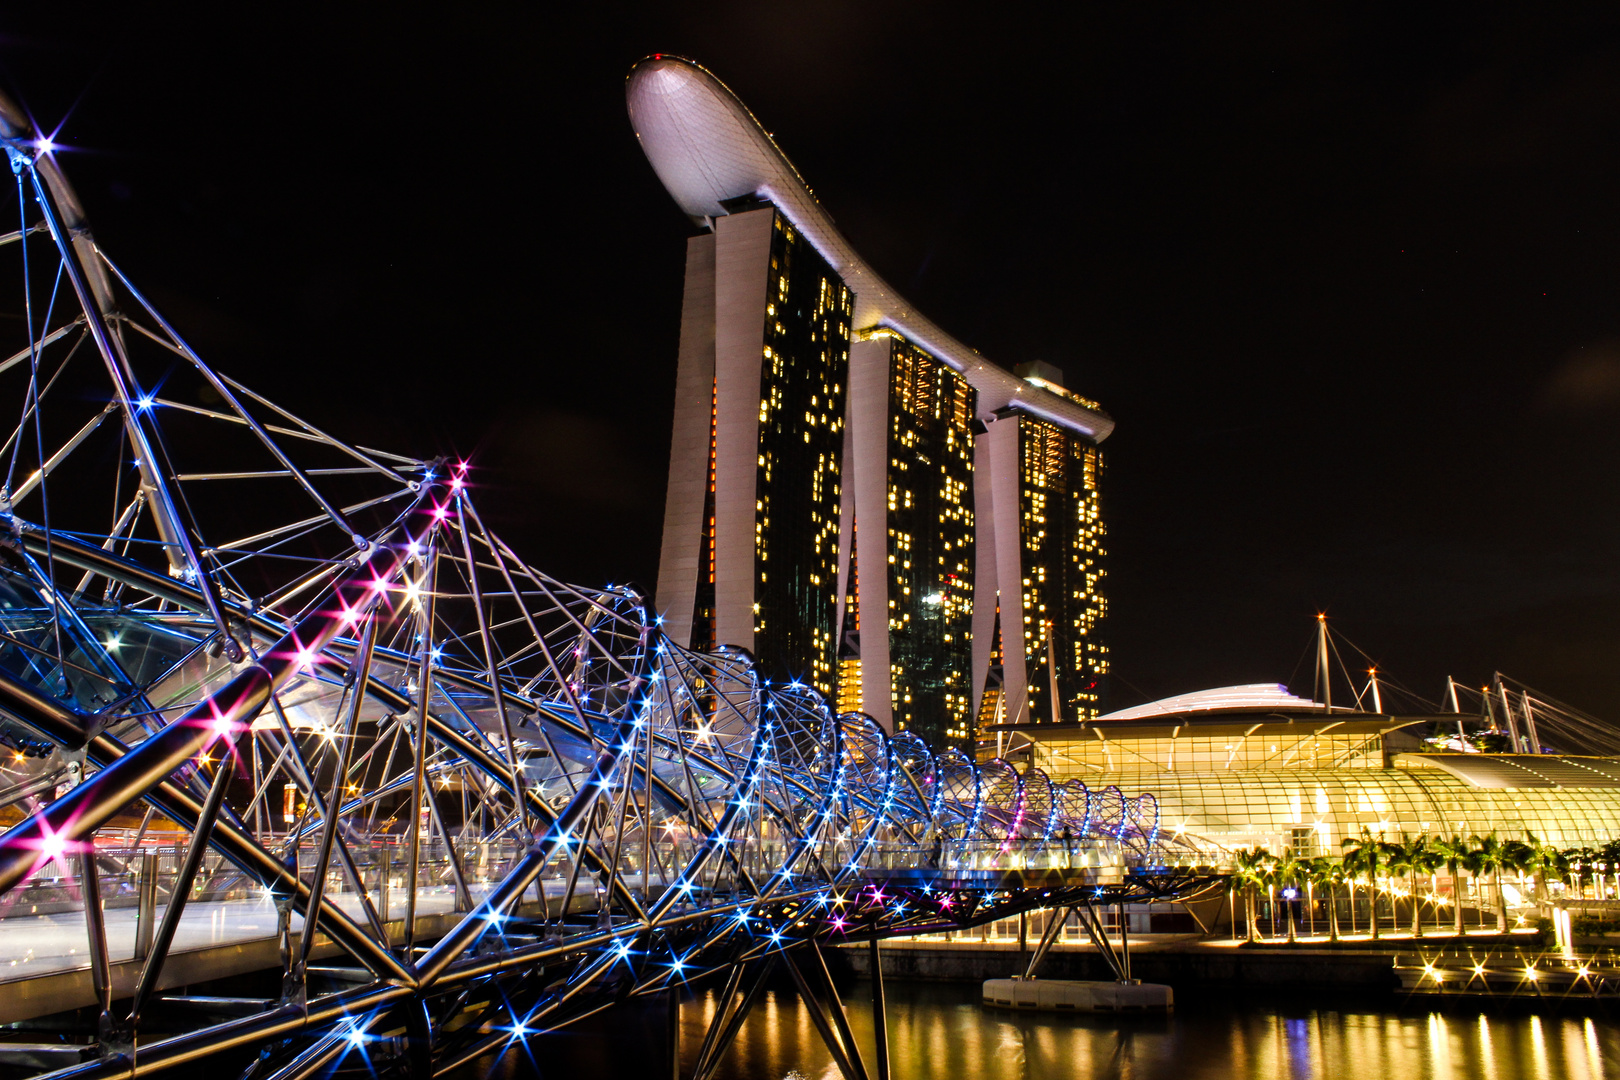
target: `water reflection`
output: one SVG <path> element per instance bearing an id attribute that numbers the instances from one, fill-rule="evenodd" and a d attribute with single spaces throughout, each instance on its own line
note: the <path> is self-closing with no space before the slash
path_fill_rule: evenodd
<path id="1" fill-rule="evenodd" d="M 894 1080 L 963 1076 L 995 1080 L 1041 1080 L 1065 1077 L 1115 1077 L 1142 1080 L 1361 1078 L 1455 1077 L 1459 1080 L 1620 1080 L 1620 1033 L 1606 1018 L 1383 1010 L 1363 1004 L 1299 1009 L 1269 1002 L 1240 1008 L 1229 997 L 1195 998 L 1183 995 L 1174 1017 L 1121 1023 L 1101 1018 L 1019 1014 L 982 1009 L 973 985 L 890 983 L 889 1020 Z M 717 1074 L 722 1080 L 779 1080 L 795 1069 L 811 1080 L 838 1080 L 838 1074 L 797 999 L 788 991 L 770 994 L 758 1019 L 775 1018 L 771 1025 L 749 1021 Z M 855 984 L 846 999 L 851 1026 L 870 1062 L 871 1021 L 865 984 Z M 683 1041 L 692 1049 L 702 1040 L 701 1019 L 715 1007 L 712 992 L 701 1005 L 688 1005 Z"/>
<path id="2" fill-rule="evenodd" d="M 889 1021 L 894 1080 L 970 1077 L 986 1080 L 1041 1080 L 1076 1077 L 1128 1080 L 1332 1080 L 1450 1078 L 1469 1080 L 1620 1080 L 1620 1031 L 1605 1014 L 1537 1015 L 1377 1006 L 1367 1001 L 1305 1007 L 1288 998 L 1258 999 L 1246 992 L 1178 994 L 1178 1011 L 1173 1017 L 1116 1022 L 1102 1017 L 1065 1017 L 984 1010 L 974 984 L 889 983 Z M 538 1076 L 637 1080 L 668 1075 L 664 1006 L 653 999 L 641 1005 L 632 1002 L 520 1048 L 495 1065 L 483 1062 L 458 1074 L 455 1080 L 492 1075 L 521 1080 Z M 767 991 L 716 1073 L 718 1080 L 781 1080 L 796 1071 L 807 1080 L 840 1080 L 806 1012 L 789 987 Z M 683 1075 L 688 1075 L 718 1003 L 714 989 L 687 1000 L 682 1008 Z M 872 1052 L 869 984 L 855 983 L 845 992 L 850 1024 L 870 1066 Z"/>

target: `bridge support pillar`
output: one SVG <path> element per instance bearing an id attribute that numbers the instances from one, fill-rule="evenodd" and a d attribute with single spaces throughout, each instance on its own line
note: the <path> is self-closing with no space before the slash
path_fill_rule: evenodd
<path id="1" fill-rule="evenodd" d="M 815 966 L 801 963 L 792 953 L 784 952 L 782 956 L 808 1012 L 844 1080 L 869 1080 L 850 1032 L 837 992 L 826 973 L 826 967 L 813 940 L 809 947 L 817 962 Z M 806 970 L 822 984 L 821 989 L 827 996 L 825 1007 L 820 997 L 811 987 Z"/>
<path id="2" fill-rule="evenodd" d="M 100 1008 L 98 1036 L 103 1042 L 112 1036 L 111 1024 L 112 984 L 107 937 L 99 884 L 99 868 L 96 861 L 94 845 L 79 855 L 81 893 L 85 912 L 91 963 L 92 981 Z"/>
<path id="3" fill-rule="evenodd" d="M 668 1076 L 673 1080 L 681 1080 L 681 1009 L 679 984 L 672 981 L 667 994 L 667 1004 L 666 1039 L 669 1062 Z"/>
<path id="4" fill-rule="evenodd" d="M 1055 942 L 1070 914 L 1070 909 L 1058 908 L 1046 911 L 1046 925 L 1040 941 L 1027 967 L 1023 971 L 1023 978 L 1028 979 L 1034 978 L 1041 963 Z"/>
<path id="5" fill-rule="evenodd" d="M 157 906 L 159 853 L 154 849 L 147 849 L 140 852 L 136 884 L 137 896 L 137 912 L 135 938 L 132 956 L 136 960 L 145 960 L 150 954 L 153 944 L 157 918 L 156 911 Z"/>
<path id="6" fill-rule="evenodd" d="M 1083 899 L 1084 911 L 1077 907 L 1073 909 L 1078 919 L 1102 957 L 1113 971 L 1117 980 L 1123 982 L 1128 981 L 1130 977 L 1119 956 L 1109 942 L 1102 919 L 1089 899 Z"/>
<path id="7" fill-rule="evenodd" d="M 1123 980 L 1128 981 L 1132 979 L 1129 949 L 1128 924 L 1128 915 L 1125 904 L 1122 902 L 1117 905 L 1117 914 L 1119 922 L 1121 941 L 1119 953 L 1120 963 L 1123 969 Z"/>
<path id="8" fill-rule="evenodd" d="M 870 943 L 870 965 L 873 984 L 873 1025 L 875 1044 L 875 1060 L 876 1080 L 889 1080 L 890 1075 L 886 1017 L 886 1006 L 880 945 L 879 939 L 874 936 Z"/>
<path id="9" fill-rule="evenodd" d="M 767 978 L 774 964 L 774 957 L 769 955 L 753 963 L 752 980 L 740 1003 L 733 1008 L 732 1003 L 744 977 L 743 964 L 735 964 L 717 1010 L 699 1053 L 692 1080 L 706 1080 L 730 1046 L 742 1024 L 764 990 Z"/>

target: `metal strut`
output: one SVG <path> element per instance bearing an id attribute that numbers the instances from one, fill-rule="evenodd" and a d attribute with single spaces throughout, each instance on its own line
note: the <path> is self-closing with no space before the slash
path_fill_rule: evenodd
<path id="1" fill-rule="evenodd" d="M 75 255 L 78 237 L 70 240 L 41 182 L 38 168 L 30 161 L 28 173 L 48 229 L 61 257 L 63 268 L 79 300 L 89 330 L 106 367 L 125 416 L 126 431 L 138 464 L 160 534 L 166 542 L 172 571 L 188 575 L 201 595 L 229 658 L 239 662 L 243 650 L 231 634 L 215 584 L 204 567 L 190 535 L 180 517 L 152 444 L 142 425 L 141 416 L 147 406 L 134 400 L 130 392 L 131 370 L 116 337 L 108 330 L 102 295 L 107 286 L 103 277 L 100 289 L 93 290 Z M 80 224 L 77 230 L 88 245 L 88 235 Z"/>
<path id="2" fill-rule="evenodd" d="M 1047 923 L 1041 939 L 1023 975 L 1026 980 L 1034 978 L 1039 967 L 1055 941 L 1069 915 L 1074 910 L 1072 907 L 1047 910 Z"/>
<path id="3" fill-rule="evenodd" d="M 733 965 L 733 978 L 728 979 L 728 990 L 706 1036 L 693 1076 L 693 1080 L 707 1080 L 734 1040 L 737 1033 L 765 988 L 768 975 L 775 965 L 776 955 L 772 954 L 754 962 L 754 977 L 741 1002 L 727 1014 L 727 1009 L 744 973 L 744 965 L 740 963 Z"/>
<path id="4" fill-rule="evenodd" d="M 812 938 L 805 947 L 782 951 L 781 955 L 793 977 L 802 999 L 836 1064 L 847 1080 L 869 1080 L 859 1049 L 850 1030 L 843 1006 L 817 943 Z M 814 959 L 814 963 L 801 963 L 794 954 L 803 955 L 807 950 Z"/>
<path id="5" fill-rule="evenodd" d="M 890 1074 L 889 1049 L 887 1032 L 885 990 L 879 937 L 874 936 L 870 942 L 870 963 L 873 986 L 873 1024 L 875 1044 L 875 1066 L 878 1080 L 889 1080 Z"/>
<path id="6" fill-rule="evenodd" d="M 1129 980 L 1127 971 L 1106 935 L 1099 916 L 1088 897 L 1083 901 L 1084 913 L 1079 907 L 1073 908 L 1080 923 L 1104 959 L 1113 971 L 1117 981 L 1124 982 Z"/>

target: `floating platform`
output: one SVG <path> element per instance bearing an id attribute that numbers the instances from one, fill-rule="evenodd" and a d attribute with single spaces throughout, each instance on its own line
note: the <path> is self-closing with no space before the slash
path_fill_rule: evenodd
<path id="1" fill-rule="evenodd" d="M 1061 980 L 1030 978 L 987 979 L 983 984 L 982 1001 L 985 1006 L 1030 1010 L 1095 1013 L 1160 1014 L 1172 1012 L 1174 1007 L 1173 989 L 1167 985 L 1136 982 Z"/>
<path id="2" fill-rule="evenodd" d="M 1423 996 L 1497 998 L 1620 999 L 1620 966 L 1612 957 L 1506 954 L 1491 952 L 1482 957 L 1450 955 L 1434 956 L 1397 954 L 1393 969 L 1404 993 Z"/>

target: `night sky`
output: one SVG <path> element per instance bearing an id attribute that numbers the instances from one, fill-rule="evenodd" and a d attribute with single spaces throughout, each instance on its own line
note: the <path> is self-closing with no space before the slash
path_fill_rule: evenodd
<path id="1" fill-rule="evenodd" d="M 655 581 L 687 223 L 636 146 L 624 109 L 623 77 L 637 57 L 659 50 L 696 58 L 729 84 L 779 140 L 857 249 L 920 309 L 994 361 L 1049 360 L 1115 417 L 1106 489 L 1115 706 L 1225 683 L 1285 680 L 1307 695 L 1316 611 L 1404 685 L 1437 701 L 1448 673 L 1477 687 L 1496 669 L 1620 722 L 1620 16 L 1610 4 L 1564 12 L 1400 4 L 1214 15 L 1185 6 L 1071 5 L 1057 22 L 1024 5 L 698 4 L 233 6 L 40 4 L 0 19 L 0 79 L 59 139 L 99 240 L 213 364 L 349 439 L 418 454 L 471 454 L 487 519 L 540 568 L 578 582 Z"/>

